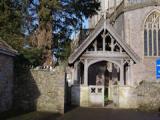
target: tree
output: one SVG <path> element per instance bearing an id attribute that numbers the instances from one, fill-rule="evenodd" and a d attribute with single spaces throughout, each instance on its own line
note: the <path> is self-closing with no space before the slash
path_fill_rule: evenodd
<path id="1" fill-rule="evenodd" d="M 73 30 L 81 28 L 80 27 L 84 17 L 88 17 L 94 15 L 99 8 L 99 3 L 95 0 L 0 0 L 0 37 L 21 53 L 23 54 L 27 53 L 26 50 L 23 50 L 23 46 L 29 44 L 34 49 L 28 51 L 33 51 L 38 50 L 38 54 L 42 50 L 44 54 L 42 58 L 46 59 L 43 64 L 47 64 L 51 65 L 52 59 L 52 54 L 53 50 L 58 49 L 60 55 L 64 56 L 62 58 L 68 57 L 64 54 L 69 54 L 69 49 L 70 36 Z M 33 56 L 28 58 L 34 58 Z"/>
<path id="2" fill-rule="evenodd" d="M 95 0 L 39 0 L 38 2 L 34 0 L 29 0 L 28 2 L 30 7 L 29 8 L 30 11 L 37 14 L 37 15 L 34 14 L 30 15 L 32 22 L 33 24 L 33 22 L 38 20 L 38 25 L 31 27 L 35 27 L 32 32 L 29 42 L 31 46 L 44 49 L 45 51 L 45 55 L 46 59 L 50 60 L 51 52 L 52 54 L 51 49 L 56 46 L 59 47 L 59 43 L 65 43 L 65 41 L 69 39 L 69 37 L 74 29 L 76 29 L 80 28 L 82 22 L 84 17 L 88 17 L 93 15 L 96 14 L 97 10 L 99 10 L 100 3 Z"/>
<path id="3" fill-rule="evenodd" d="M 18 5 L 16 0 L 1 0 L 0 3 L 0 37 L 13 47 L 18 50 L 21 49 L 22 49 L 23 39 L 23 34 L 21 32 L 21 18 L 22 18 L 21 14 L 21 10 L 19 5 Z"/>

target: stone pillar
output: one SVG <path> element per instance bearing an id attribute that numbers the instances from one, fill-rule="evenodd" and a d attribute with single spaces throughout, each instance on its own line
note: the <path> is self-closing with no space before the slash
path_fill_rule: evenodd
<path id="1" fill-rule="evenodd" d="M 130 63 L 129 72 L 130 75 L 129 76 L 130 84 L 132 87 L 133 83 L 133 74 L 132 73 L 133 69 L 133 65 L 134 63 L 131 59 Z"/>
<path id="2" fill-rule="evenodd" d="M 87 86 L 88 86 L 88 62 L 86 58 L 84 61 L 84 85 Z"/>
<path id="3" fill-rule="evenodd" d="M 125 75 L 124 75 L 126 83 L 126 85 L 130 85 L 130 66 L 128 65 L 124 67 L 125 69 L 124 68 Z"/>
<path id="4" fill-rule="evenodd" d="M 126 75 L 126 81 L 127 85 L 130 85 L 131 84 L 130 81 L 131 83 L 130 78 L 130 66 L 127 66 L 127 72 L 126 70 L 127 74 L 126 73 L 127 77 Z"/>
<path id="5" fill-rule="evenodd" d="M 120 75 L 120 85 L 124 85 L 124 67 L 123 60 L 121 60 Z"/>
<path id="6" fill-rule="evenodd" d="M 74 84 L 77 83 L 78 79 L 78 64 L 80 63 L 76 62 L 74 65 Z"/>

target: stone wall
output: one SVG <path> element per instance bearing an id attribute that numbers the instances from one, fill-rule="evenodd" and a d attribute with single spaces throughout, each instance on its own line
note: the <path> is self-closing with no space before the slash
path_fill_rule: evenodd
<path id="1" fill-rule="evenodd" d="M 125 39 L 126 41 L 130 46 L 137 54 L 141 59 L 140 63 L 137 64 L 133 66 L 133 72 L 132 70 L 133 77 L 132 79 L 137 81 L 134 81 L 136 84 L 140 82 L 142 80 L 148 80 L 155 81 L 156 79 L 155 71 L 155 67 L 156 59 L 159 57 L 145 57 L 144 54 L 144 23 L 148 15 L 152 13 L 154 11 L 160 11 L 160 6 L 148 6 L 150 7 L 145 7 L 140 9 L 132 10 L 124 13 L 124 21 Z"/>
<path id="2" fill-rule="evenodd" d="M 42 111 L 57 112 L 64 113 L 64 107 L 65 91 L 64 93 L 65 87 L 65 75 L 64 68 L 62 67 L 57 67 L 53 70 L 55 71 L 39 70 L 26 70 L 18 75 L 17 76 L 14 86 L 14 109 L 18 109 L 26 111 L 35 111 L 33 110 Z"/>
<path id="3" fill-rule="evenodd" d="M 131 109 L 129 108 L 135 109 L 133 108 L 138 108 L 137 99 L 137 94 L 135 90 L 135 88 L 127 86 L 119 86 L 119 106 L 118 104 L 119 108 Z"/>
<path id="4" fill-rule="evenodd" d="M 124 18 L 124 14 L 121 15 L 117 18 L 115 22 L 114 27 L 116 31 L 122 38 L 123 41 L 124 39 L 124 21 L 125 23 Z"/>
<path id="5" fill-rule="evenodd" d="M 154 11 L 160 11 L 160 6 L 147 6 L 149 7 L 145 7 L 138 9 L 127 11 L 122 14 L 116 19 L 115 24 L 114 26 L 117 31 L 117 33 L 121 35 L 122 37 L 126 42 L 134 51 L 140 58 L 141 59 L 140 62 L 133 65 L 132 72 L 132 80 L 135 80 L 131 82 L 134 84 L 132 85 L 136 85 L 142 80 L 148 80 L 155 81 L 156 79 L 156 74 L 155 69 L 156 59 L 160 57 L 145 57 L 144 54 L 144 23 L 148 15 L 152 13 Z M 124 33 L 122 32 L 124 29 Z"/>
<path id="6" fill-rule="evenodd" d="M 130 108 L 134 108 L 147 111 L 152 110 L 159 110 L 160 108 L 160 82 L 140 81 L 142 82 L 136 87 L 124 86 L 117 86 L 118 90 L 118 94 L 116 94 L 113 93 L 112 98 L 113 98 L 113 102 L 120 108 L 126 108 L 126 109 Z M 117 95 L 118 95 L 118 102 L 114 100 L 117 100 Z M 116 99 L 114 99 L 115 97 Z"/>
<path id="7" fill-rule="evenodd" d="M 89 105 L 89 95 L 88 97 L 89 93 L 88 86 L 81 86 L 80 91 L 80 106 L 84 107 L 88 107 Z"/>
<path id="8" fill-rule="evenodd" d="M 12 104 L 12 95 L 13 79 L 13 58 L 9 56 L 2 54 L 0 54 L 0 112 L 6 111 L 10 109 Z"/>
<path id="9" fill-rule="evenodd" d="M 114 85 L 109 88 L 110 93 L 109 100 L 112 100 L 115 106 L 119 108 L 130 109 L 138 109 L 147 111 L 152 110 L 156 110 L 160 109 L 160 82 L 141 81 L 139 85 L 137 87 L 125 86 Z M 89 88 L 86 86 L 82 86 L 74 85 L 76 86 L 72 86 L 71 98 L 71 103 L 74 105 L 79 105 L 82 107 L 89 107 L 93 106 L 91 103 L 91 101 L 89 95 Z M 95 102 L 97 100 L 95 99 L 91 99 Z"/>
<path id="10" fill-rule="evenodd" d="M 137 94 L 137 98 L 138 108 L 144 110 L 159 110 L 160 108 L 160 81 L 159 83 L 155 82 L 152 82 L 142 81 L 138 87 L 136 89 Z"/>

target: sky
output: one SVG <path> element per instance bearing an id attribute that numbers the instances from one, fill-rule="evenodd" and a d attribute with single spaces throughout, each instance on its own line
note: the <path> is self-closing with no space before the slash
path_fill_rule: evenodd
<path id="1" fill-rule="evenodd" d="M 84 19 L 83 26 L 83 28 L 88 29 L 89 28 L 88 19 Z M 32 12 L 34 11 L 31 11 L 28 9 L 29 14 L 31 15 L 32 14 L 33 16 L 33 13 L 36 18 L 37 16 L 37 14 L 35 13 Z M 75 37 L 77 32 L 79 31 L 74 31 L 72 35 L 71 34 L 71 39 Z M 33 23 L 34 25 L 39 24 L 38 20 L 34 20 Z M 34 0 L 35 5 L 36 4 L 39 4 L 39 0 Z M 25 34 L 28 35 L 29 34 L 28 31 L 25 31 Z M 33 5 L 32 7 L 34 7 Z"/>
<path id="2" fill-rule="evenodd" d="M 83 23 L 83 27 L 84 29 L 88 29 L 89 27 L 88 19 L 85 19 Z M 72 35 L 71 36 L 72 41 L 75 37 L 78 31 L 74 31 Z"/>
<path id="3" fill-rule="evenodd" d="M 84 29 L 85 28 L 89 28 L 88 19 L 85 19 L 84 23 L 83 24 Z"/>

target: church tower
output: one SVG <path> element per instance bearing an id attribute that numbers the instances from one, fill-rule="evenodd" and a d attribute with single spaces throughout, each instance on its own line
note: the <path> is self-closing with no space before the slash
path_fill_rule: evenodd
<path id="1" fill-rule="evenodd" d="M 138 104 L 138 99 L 133 92 L 138 85 L 143 81 L 149 81 L 154 82 L 158 81 L 156 76 L 156 72 L 159 73 L 160 75 L 160 71 L 156 71 L 156 66 L 160 66 L 156 64 L 158 59 L 160 58 L 160 0 L 100 0 L 101 4 L 101 9 L 98 14 L 94 16 L 89 19 L 89 27 L 93 29 L 89 34 L 75 50 L 69 58 L 69 63 L 72 68 L 73 79 L 74 83 L 79 83 L 80 87 L 79 89 L 75 87 L 73 91 L 80 90 L 79 94 L 83 97 L 77 102 L 80 106 L 100 106 L 104 107 L 105 103 L 104 96 L 107 96 L 108 99 L 113 101 L 113 103 L 117 105 L 121 108 L 137 108 Z M 72 98 L 76 101 L 78 96 Z M 74 92 L 73 95 L 77 95 Z"/>
<path id="2" fill-rule="evenodd" d="M 117 6 L 120 5 L 120 2 L 121 4 L 122 0 L 99 0 L 101 4 L 100 11 L 99 10 L 98 15 L 96 15 L 90 18 L 89 21 L 89 26 L 90 28 L 94 28 L 100 19 L 104 14 L 104 13 L 108 13 L 109 14 L 113 13 Z"/>

